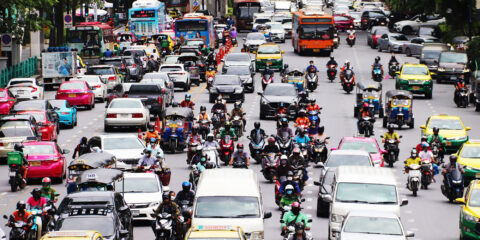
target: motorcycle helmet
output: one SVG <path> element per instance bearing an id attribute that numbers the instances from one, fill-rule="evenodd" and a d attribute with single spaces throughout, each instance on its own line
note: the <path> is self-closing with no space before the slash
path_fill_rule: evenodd
<path id="1" fill-rule="evenodd" d="M 185 101 L 190 101 L 191 97 L 192 96 L 188 93 L 186 94 L 185 95 Z"/>
<path id="2" fill-rule="evenodd" d="M 203 165 L 206 161 L 207 160 L 205 156 L 202 156 L 200 160 L 200 161 Z"/>
<path id="3" fill-rule="evenodd" d="M 294 190 L 293 186 L 289 184 L 289 186 L 288 184 L 285 188 L 285 193 L 288 195 L 292 195 Z"/>
<path id="4" fill-rule="evenodd" d="M 297 215 L 299 214 L 301 209 L 300 204 L 299 202 L 295 202 L 293 203 L 292 204 L 291 208 L 292 214 L 293 212 L 296 216 Z"/>
<path id="5" fill-rule="evenodd" d="M 170 193 L 168 192 L 163 192 L 162 197 L 163 201 L 170 200 Z"/>
<path id="6" fill-rule="evenodd" d="M 286 128 L 287 126 L 288 128 L 288 122 L 287 118 L 282 118 L 281 121 L 282 127 Z"/>
<path id="7" fill-rule="evenodd" d="M 450 158 L 449 159 L 451 164 L 453 164 L 457 162 L 458 157 L 455 155 L 450 155 Z"/>
<path id="8" fill-rule="evenodd" d="M 388 133 L 392 134 L 394 131 L 393 125 L 391 124 L 389 124 L 387 130 L 388 128 Z"/>
<path id="9" fill-rule="evenodd" d="M 350 60 L 347 59 L 345 62 L 345 65 L 348 66 L 350 65 Z"/>
<path id="10" fill-rule="evenodd" d="M 191 183 L 187 181 L 185 181 L 182 183 L 182 187 L 183 191 L 190 191 L 191 185 Z"/>
<path id="11" fill-rule="evenodd" d="M 318 129 L 318 134 L 323 134 L 324 132 L 325 127 L 323 126 L 319 126 Z"/>
<path id="12" fill-rule="evenodd" d="M 280 160 L 280 164 L 284 166 L 287 165 L 288 161 L 288 160 L 289 159 L 284 155 L 283 154 Z M 285 158 L 283 157 L 285 156 Z"/>
<path id="13" fill-rule="evenodd" d="M 51 184 L 51 179 L 48 177 L 46 177 L 42 179 L 42 184 L 43 188 L 48 189 L 50 188 Z"/>
<path id="14" fill-rule="evenodd" d="M 309 102 L 312 104 L 315 104 L 316 103 L 316 99 L 314 98 L 309 98 Z"/>
<path id="15" fill-rule="evenodd" d="M 153 123 L 149 123 L 148 126 L 148 131 L 150 132 L 154 132 L 155 128 L 155 125 Z"/>
<path id="16" fill-rule="evenodd" d="M 213 169 L 214 167 L 214 163 L 210 162 L 207 162 L 205 168 L 208 169 Z"/>
<path id="17" fill-rule="evenodd" d="M 16 143 L 14 146 L 14 150 L 16 151 L 23 152 L 23 145 L 19 143 Z"/>
<path id="18" fill-rule="evenodd" d="M 234 108 L 237 109 L 239 109 L 241 107 L 240 104 L 241 103 L 235 102 L 234 104 Z"/>
<path id="19" fill-rule="evenodd" d="M 427 136 L 422 136 L 421 139 L 422 144 L 423 142 L 427 142 L 428 138 Z"/>
<path id="20" fill-rule="evenodd" d="M 288 64 L 284 64 L 284 69 L 288 69 L 289 65 Z"/>
<path id="21" fill-rule="evenodd" d="M 237 145 L 237 149 L 239 152 L 243 152 L 244 147 L 243 143 L 238 143 Z"/>
<path id="22" fill-rule="evenodd" d="M 293 150 L 293 155 L 296 156 L 300 156 L 300 149 L 297 147 L 296 146 Z"/>
<path id="23" fill-rule="evenodd" d="M 297 234 L 303 233 L 303 232 L 305 228 L 305 224 L 301 221 L 297 222 L 295 224 L 295 229 Z"/>
<path id="24" fill-rule="evenodd" d="M 334 60 L 334 57 L 332 56 L 331 55 L 330 60 Z"/>
<path id="25" fill-rule="evenodd" d="M 306 113 L 305 109 L 301 109 L 299 112 L 299 115 L 302 117 L 304 117 Z"/>
<path id="26" fill-rule="evenodd" d="M 292 171 L 288 171 L 287 176 L 287 180 L 289 181 L 293 181 L 293 177 L 294 175 Z"/>
<path id="27" fill-rule="evenodd" d="M 149 148 L 145 148 L 147 149 L 144 149 L 144 154 L 147 155 L 151 154 L 152 152 L 153 151 Z"/>
<path id="28" fill-rule="evenodd" d="M 203 115 L 206 111 L 206 107 L 205 106 L 202 106 L 200 107 L 200 111 Z"/>
<path id="29" fill-rule="evenodd" d="M 432 130 L 434 134 L 438 134 L 439 132 L 439 128 L 438 127 L 434 127 Z"/>
<path id="30" fill-rule="evenodd" d="M 271 145 L 275 144 L 275 139 L 273 137 L 269 137 L 267 140 L 270 145 L 271 143 Z"/>
<path id="31" fill-rule="evenodd" d="M 38 188 L 34 188 L 31 193 L 32 196 L 36 199 L 40 198 L 41 196 L 41 190 Z"/>
<path id="32" fill-rule="evenodd" d="M 196 134 L 197 133 L 199 129 L 198 125 L 194 125 L 191 130 L 192 132 L 192 134 Z"/>
<path id="33" fill-rule="evenodd" d="M 418 153 L 414 147 L 411 151 L 411 157 L 412 159 L 417 158 L 418 154 Z"/>
<path id="34" fill-rule="evenodd" d="M 214 140 L 214 136 L 213 133 L 209 133 L 207 136 L 207 141 L 212 142 Z"/>
<path id="35" fill-rule="evenodd" d="M 369 105 L 366 101 L 363 105 L 364 108 L 368 108 L 369 106 Z"/>
<path id="36" fill-rule="evenodd" d="M 228 130 L 226 131 L 230 130 L 231 125 L 230 121 L 226 121 L 225 124 L 225 130 Z"/>
<path id="37" fill-rule="evenodd" d="M 222 97 L 220 96 L 218 96 L 216 100 L 216 103 L 222 103 Z"/>
<path id="38" fill-rule="evenodd" d="M 260 122 L 254 122 L 254 128 L 258 130 L 260 127 Z"/>
<path id="39" fill-rule="evenodd" d="M 26 208 L 26 203 L 23 201 L 18 201 L 16 205 L 16 209 L 20 211 L 24 211 Z"/>
<path id="40" fill-rule="evenodd" d="M 375 59 L 375 63 L 378 63 L 381 59 L 378 55 Z"/>
<path id="41" fill-rule="evenodd" d="M 427 142 L 423 142 L 425 143 L 422 143 L 422 148 L 429 148 L 429 144 Z"/>

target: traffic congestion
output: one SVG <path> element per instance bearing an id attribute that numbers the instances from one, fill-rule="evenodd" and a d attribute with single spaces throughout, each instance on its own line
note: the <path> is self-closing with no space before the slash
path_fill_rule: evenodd
<path id="1" fill-rule="evenodd" d="M 274 239 L 297 240 L 323 239 L 336 240 L 363 239 L 480 239 L 480 130 L 478 126 L 480 91 L 476 62 L 469 54 L 470 38 L 461 35 L 449 40 L 440 32 L 446 18 L 437 14 L 407 17 L 394 14 L 387 3 L 375 1 L 324 0 L 234 0 L 231 14 L 215 16 L 208 10 L 195 10 L 154 0 L 135 0 L 124 24 L 114 27 L 108 22 L 85 20 L 65 30 L 66 46 L 52 46 L 42 51 L 40 76 L 26 78 L 12 78 L 0 91 L 0 157 L 4 164 L 0 166 L 0 213 L 3 217 L 2 238 L 19 240 L 90 239 L 132 240 L 137 239 Z"/>

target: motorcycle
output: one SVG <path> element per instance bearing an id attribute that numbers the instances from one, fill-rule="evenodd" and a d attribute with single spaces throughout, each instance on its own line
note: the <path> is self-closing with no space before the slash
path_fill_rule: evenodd
<path id="1" fill-rule="evenodd" d="M 421 187 L 424 189 L 428 189 L 428 185 L 430 185 L 432 181 L 433 175 L 433 167 L 432 163 L 430 159 L 422 159 L 421 172 Z"/>
<path id="2" fill-rule="evenodd" d="M 389 67 L 389 74 L 393 79 L 396 75 L 396 71 L 397 73 L 399 70 L 399 63 L 397 62 L 393 62 Z"/>
<path id="3" fill-rule="evenodd" d="M 419 189 L 420 184 L 420 180 L 422 175 L 420 170 L 421 166 L 417 164 L 412 164 L 408 166 L 406 171 L 408 174 L 407 184 L 407 188 L 413 193 L 413 196 L 417 196 L 417 193 Z"/>
<path id="4" fill-rule="evenodd" d="M 432 142 L 432 144 L 431 148 L 434 159 L 435 160 L 437 164 L 441 164 L 443 163 L 443 159 L 440 155 L 440 147 L 439 143 L 435 142 Z"/>
<path id="5" fill-rule="evenodd" d="M 208 119 L 201 119 L 199 122 L 199 133 L 202 137 L 202 139 L 206 139 L 206 138 L 210 131 L 210 123 Z"/>
<path id="6" fill-rule="evenodd" d="M 214 166 L 219 166 L 218 157 L 217 149 L 214 147 L 204 147 L 203 150 L 203 154 L 207 156 L 207 161 L 208 161 L 214 164 Z"/>
<path id="7" fill-rule="evenodd" d="M 283 113 L 277 113 L 276 116 L 277 128 L 280 128 L 282 124 L 281 121 L 284 118 L 288 119 L 288 115 Z"/>
<path id="8" fill-rule="evenodd" d="M 225 121 L 225 113 L 224 109 L 216 109 L 213 114 L 212 119 L 212 124 L 215 131 L 215 134 L 223 125 Z"/>
<path id="9" fill-rule="evenodd" d="M 220 158 L 225 164 L 226 165 L 228 164 L 230 160 L 234 150 L 233 140 L 230 135 L 226 135 L 221 139 L 220 144 Z"/>
<path id="10" fill-rule="evenodd" d="M 264 74 L 263 76 L 262 74 L 262 90 L 265 90 L 266 86 L 271 83 L 273 83 L 273 75 L 268 74 Z"/>
<path id="11" fill-rule="evenodd" d="M 326 137 L 325 140 L 321 140 L 317 139 L 314 142 L 312 147 L 312 151 L 313 157 L 312 155 L 311 161 L 315 163 L 316 166 L 319 162 L 325 163 L 324 162 L 326 161 L 327 157 L 327 152 L 328 152 L 325 141 L 326 140 L 329 139 L 330 139 L 330 137 Z"/>
<path id="12" fill-rule="evenodd" d="M 262 168 L 261 172 L 263 173 L 264 178 L 270 182 L 271 183 L 275 180 L 276 176 L 276 170 L 279 164 L 279 156 L 274 153 L 268 153 L 263 156 L 262 161 Z"/>
<path id="13" fill-rule="evenodd" d="M 233 127 L 235 131 L 235 135 L 239 138 L 243 136 L 243 121 L 241 116 L 235 115 L 231 120 L 232 127 Z M 245 113 L 244 114 L 245 116 Z"/>
<path id="14" fill-rule="evenodd" d="M 189 174 L 189 181 L 192 185 L 192 190 L 195 191 L 197 187 L 198 181 L 200 176 L 200 172 L 197 167 L 196 165 L 193 165 L 191 170 Z"/>
<path id="15" fill-rule="evenodd" d="M 314 72 L 310 72 L 306 75 L 307 85 L 308 90 L 313 92 L 317 88 L 318 84 L 318 77 L 316 73 Z"/>
<path id="16" fill-rule="evenodd" d="M 389 167 L 393 167 L 394 162 L 395 162 L 398 160 L 396 155 L 396 151 L 398 151 L 398 144 L 396 140 L 394 139 L 387 139 L 385 143 L 385 152 L 383 156 L 384 161 L 387 163 Z"/>
<path id="17" fill-rule="evenodd" d="M 304 143 L 300 143 L 299 145 L 298 143 L 298 146 L 300 150 L 300 155 L 303 156 L 303 157 L 307 162 L 310 161 L 310 156 L 307 146 L 308 145 Z"/>
<path id="18" fill-rule="evenodd" d="M 209 68 L 207 72 L 205 73 L 207 81 L 207 89 L 210 89 L 212 87 L 214 78 L 216 74 L 216 71 L 213 69 Z"/>
<path id="19" fill-rule="evenodd" d="M 464 186 L 463 178 L 462 174 L 458 168 L 454 168 L 451 172 L 444 174 L 444 182 L 441 186 L 441 190 L 443 195 L 449 199 L 449 202 L 453 202 L 456 198 L 460 198 L 463 196 Z M 445 187 L 445 183 L 447 184 Z"/>
<path id="20" fill-rule="evenodd" d="M 3 215 L 3 218 L 8 220 L 8 222 L 7 226 L 11 227 L 12 228 L 9 234 L 9 239 L 12 240 L 24 240 L 28 238 L 26 229 L 28 228 L 27 223 L 26 223 L 22 221 L 15 221 L 14 216 L 12 215 L 10 215 L 10 217 L 5 216 L 7 215 Z"/>
<path id="21" fill-rule="evenodd" d="M 190 228 L 192 215 L 192 205 L 194 204 L 187 200 L 182 200 L 179 205 L 180 209 L 179 209 L 182 216 L 184 220 L 184 227 L 183 232 L 185 232 Z"/>
<path id="22" fill-rule="evenodd" d="M 316 126 L 319 126 L 321 120 L 319 116 L 319 111 L 313 110 L 311 112 L 310 110 L 307 114 L 308 117 L 310 122 L 312 123 L 315 122 Z M 320 110 L 322 109 L 321 107 Z"/>
<path id="23" fill-rule="evenodd" d="M 337 72 L 336 67 L 335 65 L 329 65 L 327 71 L 327 76 L 330 81 L 333 82 L 333 81 L 336 77 Z"/>
<path id="24" fill-rule="evenodd" d="M 377 82 L 381 82 L 383 78 L 382 72 L 380 67 L 375 67 L 373 70 L 373 80 Z"/>
<path id="25" fill-rule="evenodd" d="M 174 224 L 173 218 L 170 213 L 165 212 L 161 213 L 156 216 L 155 227 L 155 236 L 156 240 L 167 240 L 174 239 L 175 235 Z"/>
<path id="26" fill-rule="evenodd" d="M 454 99 L 456 100 L 455 103 L 459 108 L 464 108 L 468 107 L 469 103 L 469 95 L 468 90 L 467 88 L 463 88 L 458 91 L 458 93 L 456 90 L 457 97 Z"/>
<path id="27" fill-rule="evenodd" d="M 45 227 L 46 232 L 50 232 L 55 230 L 56 222 L 57 222 L 55 216 L 57 212 L 57 209 L 54 204 L 54 201 L 48 198 L 47 203 L 43 209 L 43 213 L 46 224 L 46 229 Z M 59 196 L 59 194 L 56 194 L 55 197 Z"/>
<path id="28" fill-rule="evenodd" d="M 231 39 L 231 44 L 232 46 L 236 46 L 238 42 L 237 43 L 237 39 L 238 38 L 234 37 L 232 38 Z"/>
<path id="29" fill-rule="evenodd" d="M 370 117 L 366 116 L 361 119 L 359 123 L 359 133 L 364 135 L 365 137 L 369 137 L 373 135 L 373 125 L 374 119 Z"/>
<path id="30" fill-rule="evenodd" d="M 352 69 L 346 69 L 343 74 L 342 83 L 343 90 L 347 92 L 348 95 L 351 91 L 353 91 L 355 84 L 355 77 L 354 73 Z"/>
<path id="31" fill-rule="evenodd" d="M 190 141 L 188 144 L 187 158 L 186 163 L 190 165 L 195 154 L 196 150 L 200 143 L 199 141 Z"/>
<path id="32" fill-rule="evenodd" d="M 7 161 L 9 168 L 9 182 L 11 189 L 12 192 L 16 192 L 18 189 L 22 189 L 26 187 L 26 181 L 23 179 L 23 175 L 21 169 L 23 165 L 23 156 L 18 152 L 12 152 L 8 153 Z"/>
<path id="33" fill-rule="evenodd" d="M 355 45 L 356 35 L 354 34 L 348 34 L 347 39 L 346 37 L 347 44 L 351 47 L 353 47 L 354 43 Z"/>
<path id="34" fill-rule="evenodd" d="M 285 132 L 281 135 L 283 136 L 278 136 L 276 137 L 276 141 L 280 149 L 280 151 L 281 153 L 287 155 L 288 157 L 291 153 L 293 145 L 293 142 L 292 137 L 288 136 L 288 133 Z"/>
<path id="35" fill-rule="evenodd" d="M 247 162 L 241 161 L 234 161 L 232 165 L 234 169 L 235 168 L 239 168 L 248 169 L 248 167 L 246 163 Z"/>
<path id="36" fill-rule="evenodd" d="M 40 240 L 42 236 L 42 231 L 45 231 L 45 229 L 43 229 L 43 223 L 42 219 L 43 213 L 43 209 L 30 209 L 29 211 L 33 220 L 33 224 L 30 229 L 29 233 L 30 237 L 30 239 L 35 239 Z"/>
<path id="37" fill-rule="evenodd" d="M 252 138 L 249 136 L 246 138 L 250 140 L 249 148 L 250 146 L 250 152 L 252 157 L 257 163 L 261 161 L 262 157 L 263 150 L 265 146 L 265 142 L 264 138 L 260 135 L 259 135 L 254 138 Z"/>

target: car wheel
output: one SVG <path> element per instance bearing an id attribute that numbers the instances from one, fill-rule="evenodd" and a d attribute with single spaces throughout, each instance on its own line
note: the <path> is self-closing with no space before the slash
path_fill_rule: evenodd
<path id="1" fill-rule="evenodd" d="M 95 99 L 93 99 L 92 104 L 92 108 L 95 108 Z"/>
<path id="2" fill-rule="evenodd" d="M 378 45 L 378 52 L 382 52 L 382 50 L 381 45 Z"/>
<path id="3" fill-rule="evenodd" d="M 77 126 L 78 122 L 77 114 L 75 114 L 75 122 L 74 126 Z"/>
<path id="4" fill-rule="evenodd" d="M 394 52 L 393 51 L 392 47 L 390 46 L 389 45 L 388 52 L 390 53 Z"/>
<path id="5" fill-rule="evenodd" d="M 402 33 L 406 35 L 409 35 L 413 33 L 413 31 L 412 27 L 408 26 L 406 26 L 402 29 Z"/>
<path id="6" fill-rule="evenodd" d="M 91 110 L 92 109 L 92 105 L 86 105 L 87 110 Z"/>
<path id="7" fill-rule="evenodd" d="M 111 132 L 112 131 L 112 127 L 105 125 L 104 126 L 104 131 L 107 132 Z"/>
<path id="8" fill-rule="evenodd" d="M 425 96 L 427 99 L 432 99 L 432 93 L 430 92 L 431 93 L 426 93 Z"/>
<path id="9" fill-rule="evenodd" d="M 71 124 L 69 127 L 70 128 L 72 128 L 76 125 L 75 120 L 76 122 L 75 115 L 74 117 L 72 113 Z"/>

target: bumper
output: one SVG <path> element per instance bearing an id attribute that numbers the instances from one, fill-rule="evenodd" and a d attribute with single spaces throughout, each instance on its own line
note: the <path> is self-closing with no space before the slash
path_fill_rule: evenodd
<path id="1" fill-rule="evenodd" d="M 261 104 L 260 107 L 260 112 L 264 114 L 264 116 L 274 118 L 277 108 L 275 107 L 273 107 L 268 104 Z M 295 118 L 296 114 L 296 110 L 295 106 L 289 106 L 287 109 L 287 114 L 291 119 Z"/>
<path id="2" fill-rule="evenodd" d="M 283 59 L 281 59 L 279 60 L 266 61 L 262 60 L 256 60 L 255 63 L 256 66 L 254 67 L 258 70 L 263 69 L 265 69 L 267 62 L 270 63 L 271 63 L 270 66 L 271 69 L 276 69 L 281 70 L 283 67 Z"/>
<path id="3" fill-rule="evenodd" d="M 402 90 L 407 90 L 415 94 L 431 94 L 433 88 L 431 84 L 416 84 L 404 83 L 400 82 L 399 85 L 399 89 Z"/>
<path id="4" fill-rule="evenodd" d="M 446 145 L 445 143 L 445 148 L 446 152 L 452 153 L 450 152 L 456 152 L 464 143 L 468 141 L 468 136 L 466 139 L 462 140 L 449 140 L 445 139 Z"/>
<path id="5" fill-rule="evenodd" d="M 174 84 L 174 87 L 185 87 L 187 85 L 188 79 L 186 78 L 175 78 L 172 80 Z"/>
<path id="6" fill-rule="evenodd" d="M 104 122 L 105 126 L 145 126 L 147 122 L 146 118 L 140 118 L 136 119 L 132 118 L 128 119 L 122 119 L 107 118 Z"/>
<path id="7" fill-rule="evenodd" d="M 220 93 L 217 92 L 213 93 L 211 92 L 210 94 L 212 99 L 216 99 L 218 96 L 220 94 L 222 95 L 222 98 L 228 102 L 234 102 L 240 100 L 244 101 L 244 93 Z"/>
<path id="8" fill-rule="evenodd" d="M 42 135 L 41 138 L 42 141 L 52 141 L 54 140 L 53 136 L 53 132 L 48 130 L 49 129 L 43 130 L 43 129 L 40 131 Z"/>
<path id="9" fill-rule="evenodd" d="M 402 46 L 396 45 L 392 45 L 391 48 L 393 52 L 396 52 L 401 53 L 402 51 Z"/>
<path id="10" fill-rule="evenodd" d="M 10 106 L 7 104 L 1 104 L 0 107 L 0 114 L 9 114 L 10 110 Z"/>
<path id="11" fill-rule="evenodd" d="M 461 218 L 459 228 L 460 226 L 460 235 L 465 239 L 476 239 L 480 240 L 480 234 L 477 234 L 477 232 L 475 229 L 476 223 L 470 222 L 462 219 Z"/>
<path id="12" fill-rule="evenodd" d="M 465 169 L 465 173 L 463 175 L 464 181 L 467 186 L 469 182 L 475 179 L 476 179 L 476 174 L 480 172 L 480 169 L 471 168 L 473 169 L 471 169 L 467 166 L 465 166 L 464 171 Z"/>
<path id="13" fill-rule="evenodd" d="M 95 99 L 102 99 L 106 96 L 104 96 L 104 92 L 103 89 L 97 89 L 93 91 Z"/>
<path id="14" fill-rule="evenodd" d="M 29 178 L 33 178 L 54 177 L 62 177 L 63 171 L 64 166 L 62 161 L 53 162 L 49 161 L 49 163 L 43 162 L 42 161 L 41 166 L 31 166 L 31 161 L 29 161 L 29 165 L 27 177 Z"/>
<path id="15" fill-rule="evenodd" d="M 70 98 L 66 97 L 58 97 L 55 99 L 61 99 L 65 100 L 71 105 L 75 106 L 90 105 L 91 103 L 90 97 L 85 95 L 86 96 L 78 97 L 74 97 Z"/>
<path id="16" fill-rule="evenodd" d="M 152 207 L 147 207 L 145 208 L 131 208 L 132 216 L 133 220 L 134 220 L 138 221 L 147 220 L 151 221 L 156 220 L 150 216 L 154 211 L 153 212 Z M 158 207 L 158 205 L 154 207 Z"/>
<path id="17" fill-rule="evenodd" d="M 437 80 L 441 80 L 445 81 L 454 82 L 450 79 L 453 78 L 457 78 L 461 75 L 463 74 L 467 75 L 468 73 L 469 72 L 465 72 L 455 71 L 456 72 L 450 71 L 439 71 L 437 68 L 437 72 L 436 76 Z M 466 79 L 468 79 L 466 75 L 465 78 Z"/>
<path id="18" fill-rule="evenodd" d="M 0 149 L 0 157 L 7 157 L 7 153 L 10 152 L 14 151 L 14 144 L 9 144 L 9 146 L 1 146 Z"/>
<path id="19" fill-rule="evenodd" d="M 285 35 L 271 35 L 271 41 L 284 41 L 285 39 Z"/>
<path id="20" fill-rule="evenodd" d="M 67 115 L 63 115 L 59 114 L 60 118 L 59 116 L 59 122 L 60 124 L 65 126 L 69 126 L 73 125 L 73 118 L 72 113 L 71 113 Z"/>

